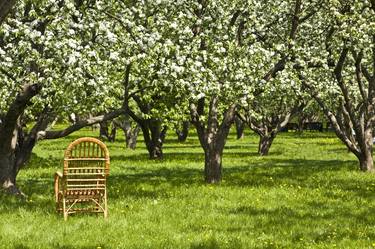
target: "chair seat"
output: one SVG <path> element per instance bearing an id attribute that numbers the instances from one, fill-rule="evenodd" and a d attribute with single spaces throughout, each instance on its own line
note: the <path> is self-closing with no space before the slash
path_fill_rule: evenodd
<path id="1" fill-rule="evenodd" d="M 100 190 L 67 190 L 64 192 L 65 198 L 90 198 L 94 196 L 102 196 L 104 195 L 104 191 Z"/>

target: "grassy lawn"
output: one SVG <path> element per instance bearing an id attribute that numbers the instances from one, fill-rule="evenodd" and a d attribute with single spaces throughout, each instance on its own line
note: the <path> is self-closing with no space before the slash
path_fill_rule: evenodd
<path id="1" fill-rule="evenodd" d="M 161 161 L 149 161 L 143 141 L 139 141 L 136 151 L 124 150 L 124 141 L 121 133 L 116 143 L 107 143 L 111 154 L 111 172 L 109 180 L 109 218 L 105 220 L 95 215 L 71 215 L 66 223 L 54 210 L 53 173 L 62 169 L 63 150 L 73 140 L 81 136 L 96 136 L 98 132 L 93 133 L 89 130 L 84 130 L 64 139 L 40 142 L 36 148 L 30 165 L 20 173 L 18 184 L 29 197 L 27 202 L 0 195 L 0 248 L 30 249 L 45 248 L 77 249 L 142 248 L 299 248 L 375 248 L 375 184 L 374 175 L 357 172 L 357 161 L 331 133 L 306 133 L 302 135 L 283 133 L 276 139 L 268 157 L 262 158 L 256 155 L 257 137 L 251 133 L 238 142 L 232 133 L 226 147 L 223 162 L 223 182 L 219 185 L 208 185 L 204 183 L 202 174 L 204 157 L 196 136 L 190 136 L 186 143 L 178 143 L 171 130 L 165 145 L 165 159 Z"/>

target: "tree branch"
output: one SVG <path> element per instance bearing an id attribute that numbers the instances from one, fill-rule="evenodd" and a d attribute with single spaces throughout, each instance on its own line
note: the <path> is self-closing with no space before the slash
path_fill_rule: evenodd
<path id="1" fill-rule="evenodd" d="M 76 123 L 62 130 L 56 131 L 42 131 L 38 132 L 38 139 L 55 139 L 59 138 L 64 137 L 84 127 L 88 126 L 113 119 L 125 113 L 125 109 L 118 109 L 111 112 L 101 115 L 94 117 L 89 118 L 85 120 L 80 120 Z"/>

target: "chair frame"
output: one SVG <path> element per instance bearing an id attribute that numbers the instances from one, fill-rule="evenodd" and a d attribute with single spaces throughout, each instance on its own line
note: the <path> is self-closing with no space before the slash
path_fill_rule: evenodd
<path id="1" fill-rule="evenodd" d="M 86 212 L 103 213 L 105 219 L 108 215 L 107 196 L 107 189 L 106 184 L 109 173 L 109 169 L 110 161 L 109 152 L 105 144 L 96 138 L 87 137 L 83 137 L 72 142 L 65 151 L 63 173 L 56 171 L 54 178 L 54 184 L 56 208 L 56 212 L 62 212 L 64 216 L 64 220 L 67 220 L 69 214 L 81 212 Z M 93 208 L 80 208 L 76 206 L 79 204 L 94 204 Z"/>

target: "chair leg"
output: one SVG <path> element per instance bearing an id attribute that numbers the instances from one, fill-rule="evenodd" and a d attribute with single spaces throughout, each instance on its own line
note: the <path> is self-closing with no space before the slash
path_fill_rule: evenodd
<path id="1" fill-rule="evenodd" d="M 62 199 L 63 203 L 63 210 L 64 220 L 67 221 L 68 215 L 68 213 L 66 209 L 66 205 L 65 198 Z"/>
<path id="2" fill-rule="evenodd" d="M 107 200 L 107 194 L 105 191 L 104 200 L 104 218 L 107 218 L 108 216 Z"/>

